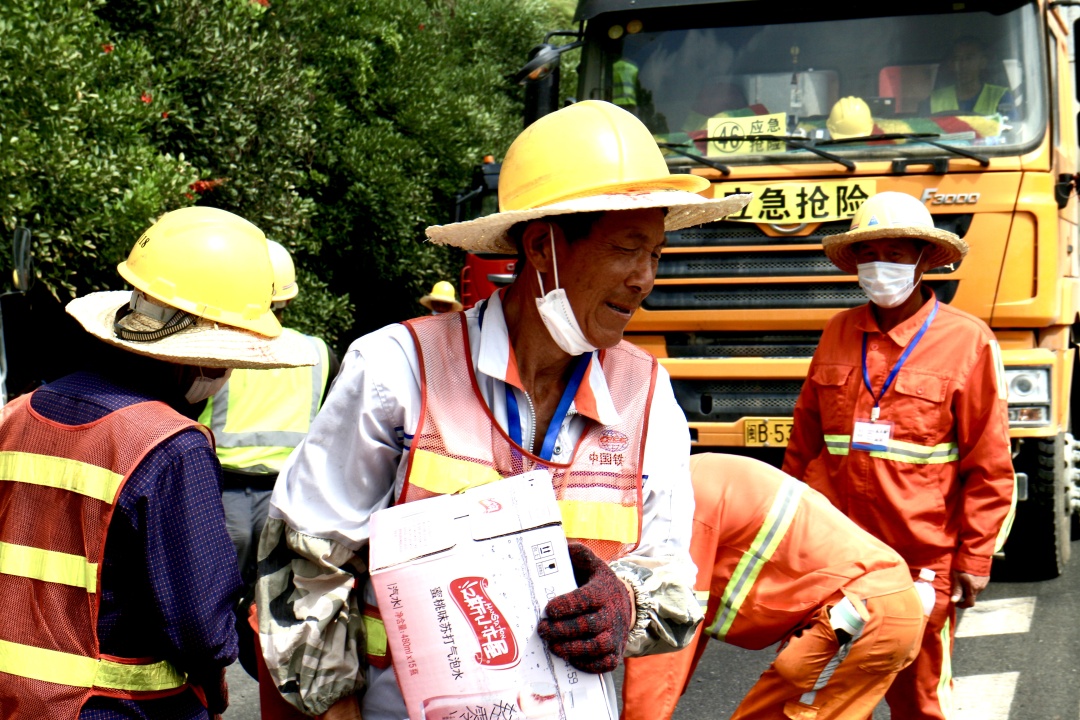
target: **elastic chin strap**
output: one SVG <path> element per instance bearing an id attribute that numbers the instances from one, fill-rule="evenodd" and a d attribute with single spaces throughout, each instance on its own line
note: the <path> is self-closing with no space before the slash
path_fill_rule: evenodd
<path id="1" fill-rule="evenodd" d="M 556 253 L 554 243 L 553 225 L 549 222 L 549 236 L 552 253 L 553 265 L 555 280 L 555 287 L 556 291 L 560 287 L 558 274 Z M 544 286 L 540 272 L 536 270 L 540 293 L 540 297 L 542 297 L 546 294 L 544 291 Z"/>
<path id="2" fill-rule="evenodd" d="M 129 304 L 121 307 L 115 312 L 113 329 L 116 337 L 129 342 L 154 342 L 177 333 L 195 324 L 197 317 L 184 311 L 154 302 L 139 291 L 134 291 Z M 133 313 L 138 313 L 155 320 L 164 322 L 163 326 L 155 330 L 141 331 L 127 329 L 121 325 L 121 320 Z"/>

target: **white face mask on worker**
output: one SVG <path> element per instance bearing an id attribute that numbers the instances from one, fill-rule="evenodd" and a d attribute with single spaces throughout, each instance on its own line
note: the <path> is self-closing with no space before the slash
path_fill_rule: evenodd
<path id="1" fill-rule="evenodd" d="M 572 356 L 580 355 L 597 349 L 587 340 L 580 327 L 564 289 L 559 287 L 557 264 L 555 252 L 553 229 L 549 223 L 549 235 L 551 243 L 555 282 L 555 289 L 543 296 L 536 298 L 537 307 L 541 318 L 552 339 L 563 351 Z M 542 293 L 544 285 L 541 274 L 537 271 L 538 284 Z"/>
<path id="2" fill-rule="evenodd" d="M 200 370 L 200 375 L 193 380 L 191 385 L 185 394 L 185 400 L 190 404 L 195 404 L 208 399 L 214 395 L 224 387 L 231 375 L 232 370 L 230 367 L 222 377 L 213 378 L 202 375 Z"/>
<path id="3" fill-rule="evenodd" d="M 860 286 L 869 299 L 876 305 L 883 308 L 894 308 L 906 301 L 911 295 L 916 285 L 915 272 L 918 261 L 914 264 L 879 262 L 857 264 L 857 272 Z"/>

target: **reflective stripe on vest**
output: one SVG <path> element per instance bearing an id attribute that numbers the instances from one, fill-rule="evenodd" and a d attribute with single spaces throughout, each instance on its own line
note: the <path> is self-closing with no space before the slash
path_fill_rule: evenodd
<path id="1" fill-rule="evenodd" d="M 998 106 L 1001 100 L 1008 91 L 1006 87 L 988 84 L 984 84 L 971 112 L 977 115 L 992 115 L 998 113 Z M 931 113 L 959 111 L 959 104 L 955 86 L 948 86 L 934 91 L 931 96 L 931 101 L 930 105 Z"/>
<path id="2" fill-rule="evenodd" d="M 566 465 L 542 460 L 515 443 L 495 421 L 476 383 L 464 313 L 447 314 L 406 321 L 416 345 L 421 371 L 422 411 L 409 456 L 405 477 L 398 503 L 454 492 L 542 467 L 550 472 L 567 537 L 583 542 L 604 559 L 612 560 L 629 552 L 639 542 L 641 527 L 641 470 L 649 412 L 657 371 L 656 359 L 624 342 L 603 352 L 599 359 L 621 422 L 607 427 L 590 420 Z"/>
<path id="3" fill-rule="evenodd" d="M 749 595 L 758 576 L 773 554 L 786 533 L 797 512 L 801 495 L 807 486 L 803 482 L 787 477 L 779 488 L 767 515 L 749 548 L 743 553 L 721 596 L 719 608 L 714 622 L 705 632 L 723 642 L 743 603 Z"/>
<path id="4" fill-rule="evenodd" d="M 105 659 L 97 659 L 0 640 L 0 672 L 30 679 L 82 688 L 99 688 L 132 692 L 158 692 L 182 687 L 188 678 L 166 661 L 149 664 L 133 664 Z"/>
<path id="5" fill-rule="evenodd" d="M 623 506 L 605 502 L 593 502 L 577 500 L 560 500 L 558 504 L 561 512 L 564 531 L 568 537 L 586 537 L 622 543 L 631 543 L 636 541 L 638 529 L 638 514 L 636 508 Z M 491 467 L 480 463 L 443 456 L 427 450 L 418 449 L 413 451 L 414 457 L 409 476 L 410 484 L 434 494 L 452 494 L 502 479 L 501 475 Z"/>
<path id="6" fill-rule="evenodd" d="M 935 446 L 929 447 L 898 440 L 889 440 L 886 444 L 887 450 L 875 450 L 868 453 L 873 458 L 918 464 L 941 464 L 958 461 L 959 457 L 959 449 L 956 443 L 943 443 Z M 826 448 L 829 454 L 836 455 L 848 455 L 851 437 L 847 435 L 825 435 L 824 439 Z"/>
<path id="7" fill-rule="evenodd" d="M 277 472 L 292 450 L 303 440 L 320 407 L 329 372 L 329 357 L 327 347 L 323 340 L 284 329 L 306 339 L 317 351 L 318 362 L 315 366 L 266 370 L 236 369 L 224 387 L 208 401 L 199 421 L 211 428 L 214 433 L 218 457 L 225 468 L 267 473 Z"/>
<path id="8" fill-rule="evenodd" d="M 14 623 L 0 625 L 0 696 L 24 698 L 5 718 L 28 718 L 35 707 L 50 707 L 50 717 L 74 720 L 88 697 L 98 694 L 138 699 L 137 693 L 174 694 L 186 687 L 186 676 L 167 662 L 100 656 L 95 624 L 100 603 L 99 575 L 111 517 L 127 476 L 162 441 L 189 428 L 206 431 L 159 402 L 143 402 L 123 408 L 85 425 L 71 426 L 44 419 L 31 408 L 32 393 L 8 404 L 0 422 L 0 526 L 5 530 L 0 545 L 0 591 L 8 615 L 32 615 L 39 620 L 29 629 Z M 50 508 L 26 523 L 25 510 L 44 505 Z"/>
<path id="9" fill-rule="evenodd" d="M 364 624 L 366 649 L 366 654 L 369 665 L 382 669 L 388 669 L 392 663 L 389 653 L 387 632 L 377 606 L 365 604 L 362 616 Z"/>

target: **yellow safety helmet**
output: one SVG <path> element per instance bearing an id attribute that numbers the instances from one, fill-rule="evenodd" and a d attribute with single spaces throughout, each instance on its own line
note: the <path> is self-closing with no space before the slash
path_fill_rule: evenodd
<path id="1" fill-rule="evenodd" d="M 908 238 L 927 242 L 929 246 L 926 251 L 930 268 L 939 267 L 960 261 L 968 251 L 968 243 L 955 234 L 935 227 L 930 212 L 918 199 L 905 193 L 888 191 L 876 194 L 865 201 L 856 211 L 849 231 L 826 237 L 823 241 L 823 247 L 826 254 L 835 265 L 848 274 L 857 274 L 857 261 L 852 246 L 859 242 L 896 238 Z"/>
<path id="2" fill-rule="evenodd" d="M 427 228 L 426 235 L 434 241 L 476 252 L 516 253 L 516 248 L 505 232 L 516 223 L 560 214 L 654 208 L 666 208 L 665 229 L 671 231 L 717 220 L 742 208 L 751 200 L 747 193 L 707 199 L 698 194 L 712 187 L 706 178 L 692 174 L 672 174 L 662 153 L 649 129 L 634 115 L 609 102 L 588 100 L 565 107 L 541 118 L 524 130 L 511 145 L 502 163 L 499 181 L 499 212 L 468 221 Z"/>
<path id="3" fill-rule="evenodd" d="M 274 278 L 274 291 L 272 300 L 275 304 L 293 299 L 298 295 L 298 288 L 294 263 L 288 250 L 281 244 L 272 240 L 267 241 Z"/>
<path id="4" fill-rule="evenodd" d="M 445 302 L 451 304 L 453 313 L 459 311 L 464 307 L 457 299 L 453 285 L 447 281 L 438 281 L 433 287 L 430 293 L 420 299 L 420 303 L 425 307 L 432 309 L 432 302 Z"/>
<path id="5" fill-rule="evenodd" d="M 855 137 L 864 137 L 872 134 L 874 123 L 870 109 L 866 102 L 860 97 L 849 96 L 839 99 L 833 106 L 825 126 L 833 139 L 843 139 Z"/>
<path id="6" fill-rule="evenodd" d="M 163 216 L 138 239 L 125 262 L 119 264 L 118 271 L 128 283 L 158 301 L 208 320 L 252 331 L 268 337 L 281 335 L 281 326 L 271 310 L 274 276 L 265 235 L 259 228 L 241 217 L 220 209 L 205 207 L 189 207 L 170 212 Z"/>

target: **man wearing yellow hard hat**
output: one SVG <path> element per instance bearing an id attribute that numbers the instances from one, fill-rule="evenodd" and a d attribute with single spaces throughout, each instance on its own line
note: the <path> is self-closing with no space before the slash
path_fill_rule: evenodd
<path id="1" fill-rule="evenodd" d="M 459 312 L 463 306 L 457 299 L 453 285 L 447 281 L 438 281 L 433 287 L 430 293 L 422 297 L 419 302 L 434 315 L 449 312 Z"/>
<path id="2" fill-rule="evenodd" d="M 213 431 L 217 456 L 222 466 L 222 498 L 227 529 L 234 545 L 244 585 L 242 601 L 238 607 L 238 630 L 241 638 L 240 661 L 252 676 L 256 676 L 253 641 L 248 624 L 248 606 L 253 599 L 256 565 L 256 552 L 268 509 L 271 490 L 284 461 L 306 434 L 321 405 L 324 394 L 339 365 L 336 356 L 323 340 L 284 327 L 282 333 L 309 344 L 317 362 L 313 366 L 273 369 L 240 369 L 233 372 L 227 382 L 208 401 L 198 420 Z M 274 276 L 274 293 L 271 307 L 277 320 L 282 321 L 285 307 L 297 297 L 299 290 L 294 263 L 287 249 L 271 239 L 267 243 Z"/>
<path id="3" fill-rule="evenodd" d="M 898 192 L 882 192 L 865 201 L 854 216 L 850 231 L 824 239 L 824 252 L 843 273 L 856 276 L 870 303 L 835 315 L 824 330 L 794 412 L 794 425 L 782 469 L 819 491 L 860 526 L 895 549 L 907 563 L 913 576 L 933 585 L 937 599 L 929 609 L 921 650 L 913 663 L 900 672 L 886 696 L 893 718 L 952 718 L 951 649 L 958 607 L 972 607 L 989 580 L 992 558 L 1011 522 L 1014 479 L 1008 431 L 1007 390 L 998 346 L 992 331 L 980 320 L 945 303 L 922 280 L 929 269 L 960 262 L 969 248 L 958 235 L 935 228 L 931 214 L 917 198 Z"/>
<path id="4" fill-rule="evenodd" d="M 262 547 L 277 546 L 261 566 L 257 597 L 263 653 L 275 684 L 289 702 L 311 714 L 370 720 L 400 720 L 407 715 L 386 647 L 372 588 L 358 579 L 372 512 L 389 505 L 465 489 L 445 481 L 466 476 L 491 480 L 541 468 L 551 472 L 580 589 L 550 600 L 538 630 L 551 651 L 585 673 L 610 673 L 624 656 L 672 651 L 689 642 L 701 618 L 688 551 L 693 499 L 689 475 L 689 432 L 665 370 L 649 355 L 622 340 L 624 327 L 652 290 L 666 232 L 721 219 L 749 202 L 748 194 L 708 200 L 700 195 L 710 184 L 696 175 L 672 175 L 649 130 L 631 114 L 608 102 L 586 100 L 539 119 L 518 137 L 505 155 L 499 185 L 500 212 L 471 221 L 427 228 L 429 240 L 476 252 L 518 253 L 520 271 L 512 284 L 465 313 L 441 314 L 386 327 L 354 342 L 312 431 L 284 466 L 274 492 Z M 364 620 L 368 640 L 354 629 Z"/>
<path id="5" fill-rule="evenodd" d="M 3 544 L 0 590 L 9 619 L 0 629 L 6 651 L 0 679 L 5 718 L 152 717 L 206 718 L 224 712 L 229 699 L 223 669 L 237 657 L 233 607 L 241 582 L 225 526 L 220 496 L 220 470 L 208 432 L 192 420 L 199 404 L 227 379 L 230 369 L 289 367 L 313 363 L 311 349 L 285 335 L 270 309 L 273 279 L 264 233 L 237 215 L 209 208 L 188 208 L 166 214 L 139 238 L 118 271 L 134 291 L 98 292 L 74 299 L 66 308 L 90 335 L 79 358 L 86 369 L 59 379 L 9 403 L 0 422 L 0 455 L 6 482 L 0 484 L 0 528 Z"/>

